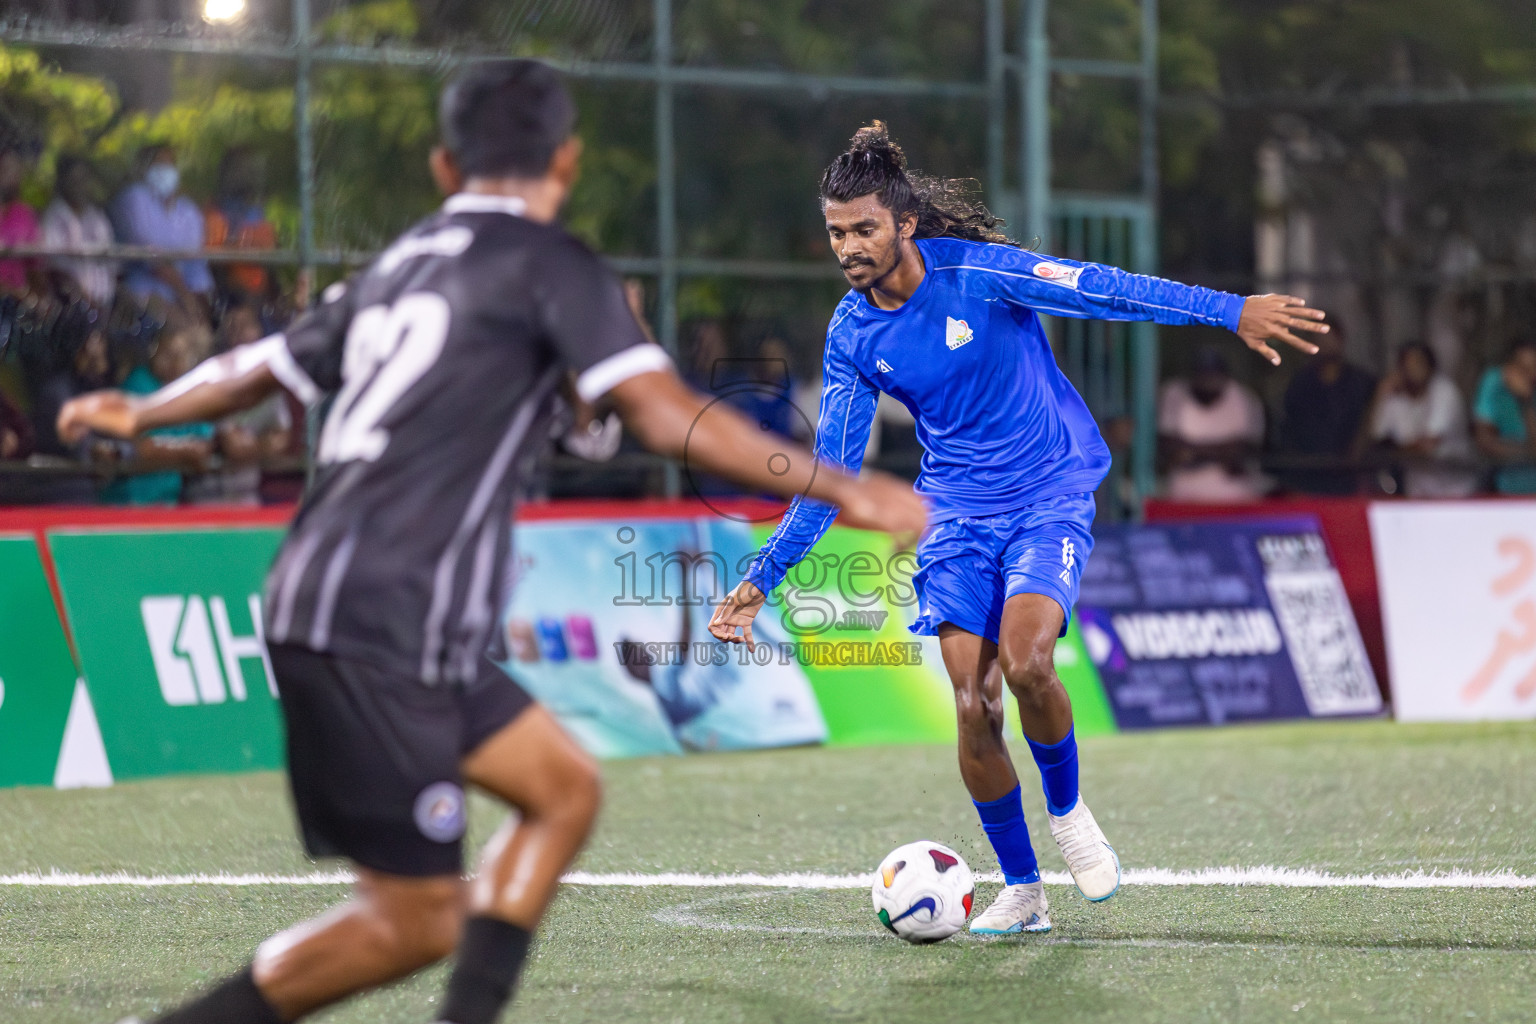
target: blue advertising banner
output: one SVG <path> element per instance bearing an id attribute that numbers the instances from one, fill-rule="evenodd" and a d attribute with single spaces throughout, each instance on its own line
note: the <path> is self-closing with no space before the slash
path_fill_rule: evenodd
<path id="1" fill-rule="evenodd" d="M 1119 727 L 1129 729 L 1381 712 L 1382 701 L 1341 583 L 1314 517 L 1147 526 L 1106 526 L 1095 529 L 1095 548 L 1083 576 L 1077 613 L 1087 650 L 1097 667 Z"/>

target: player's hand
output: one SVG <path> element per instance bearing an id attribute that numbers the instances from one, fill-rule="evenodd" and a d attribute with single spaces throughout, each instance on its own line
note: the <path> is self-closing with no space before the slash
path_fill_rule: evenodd
<path id="1" fill-rule="evenodd" d="M 860 478 L 847 488 L 847 493 L 839 496 L 839 524 L 849 527 L 883 532 L 892 536 L 898 549 L 911 548 L 927 526 L 927 508 L 909 483 L 888 474 L 875 472 Z"/>
<path id="2" fill-rule="evenodd" d="M 1289 295 L 1266 294 L 1246 297 L 1236 333 L 1248 347 L 1261 355 L 1274 365 L 1280 365 L 1280 356 L 1268 343 L 1274 340 L 1281 341 L 1308 354 L 1315 354 L 1318 350 L 1316 345 L 1291 333 L 1296 330 L 1326 334 L 1331 328 L 1324 322 L 1326 315 L 1323 311 L 1308 307 L 1303 299 Z"/>
<path id="3" fill-rule="evenodd" d="M 749 650 L 755 649 L 752 633 L 752 622 L 765 601 L 765 595 L 753 584 L 744 580 L 718 605 L 708 627 L 709 631 L 716 639 L 726 643 L 745 643 Z M 738 629 L 742 631 L 741 635 L 736 634 Z"/>
<path id="4" fill-rule="evenodd" d="M 76 445 L 90 431 L 126 440 L 136 435 L 138 428 L 138 400 L 116 389 L 89 393 L 68 401 L 61 409 L 56 424 L 58 436 L 67 445 Z"/>

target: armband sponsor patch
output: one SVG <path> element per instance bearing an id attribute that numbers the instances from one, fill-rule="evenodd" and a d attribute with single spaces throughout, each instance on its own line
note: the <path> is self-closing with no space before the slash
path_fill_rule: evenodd
<path id="1" fill-rule="evenodd" d="M 1081 267 L 1070 267 L 1060 264 L 1044 261 L 1035 265 L 1033 271 L 1036 276 L 1052 283 L 1074 289 L 1078 288 L 1078 279 L 1082 271 Z"/>

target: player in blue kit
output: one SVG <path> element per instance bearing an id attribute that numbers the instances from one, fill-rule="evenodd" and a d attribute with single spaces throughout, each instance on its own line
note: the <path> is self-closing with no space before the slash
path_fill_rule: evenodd
<path id="1" fill-rule="evenodd" d="M 1049 910 L 1023 814 L 1019 781 L 1003 738 L 1003 684 L 1017 701 L 1023 731 L 1041 773 L 1051 828 L 1079 890 L 1090 901 L 1106 900 L 1119 889 L 1120 862 L 1080 795 L 1071 704 L 1052 666 L 1055 642 L 1064 634 L 1093 542 L 1094 493 L 1112 460 L 1086 405 L 1057 366 L 1037 314 L 1223 327 L 1277 365 L 1272 339 L 1312 354 L 1317 348 L 1292 332 L 1328 330 L 1323 313 L 1288 295 L 1238 296 L 1027 251 L 997 232 L 999 222 L 967 197 L 964 184 L 907 174 L 904 156 L 878 121 L 859 132 L 821 178 L 821 200 L 831 244 L 851 288 L 828 326 L 816 454 L 824 461 L 854 471 L 861 463 L 879 392 L 888 392 L 911 410 L 925 452 L 916 488 L 929 504 L 931 525 L 917 547 L 915 634 L 937 635 L 956 699 L 961 774 L 1000 862 L 1006 885 L 993 904 L 971 922 L 973 933 L 1048 932 Z M 719 606 L 709 628 L 722 641 L 752 643 L 751 624 L 768 594 L 823 535 L 837 512 L 833 507 L 803 498 L 795 500 L 741 582 Z"/>

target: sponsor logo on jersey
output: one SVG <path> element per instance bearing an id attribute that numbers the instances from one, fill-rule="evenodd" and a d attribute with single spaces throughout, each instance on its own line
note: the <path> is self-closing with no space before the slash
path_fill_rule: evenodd
<path id="1" fill-rule="evenodd" d="M 877 372 L 888 373 L 893 372 L 893 368 L 882 358 L 878 358 L 876 366 Z"/>
<path id="2" fill-rule="evenodd" d="M 1279 653 L 1282 648 L 1282 637 L 1273 614 L 1266 608 L 1117 614 L 1110 619 L 1127 655 L 1134 660 L 1152 660 L 1217 656 L 1247 656 Z"/>
<path id="3" fill-rule="evenodd" d="M 247 659 L 261 663 L 271 696 L 278 695 L 262 632 L 261 598 L 253 594 L 246 599 L 253 632 L 247 635 L 236 635 L 231 625 L 227 603 L 222 596 L 181 595 L 147 596 L 140 601 L 141 615 L 162 698 L 170 706 L 181 706 L 246 701 L 248 694 L 242 663 Z"/>
<path id="4" fill-rule="evenodd" d="M 1060 264 L 1049 262 L 1041 262 L 1036 264 L 1033 271 L 1036 276 L 1049 282 L 1073 289 L 1078 288 L 1078 279 L 1082 271 L 1080 267 L 1070 267 Z"/>
<path id="5" fill-rule="evenodd" d="M 418 828 L 425 837 L 435 842 L 445 843 L 457 840 L 464 834 L 466 825 L 465 802 L 462 788 L 453 782 L 444 781 L 431 784 L 422 790 L 415 801 L 413 817 Z"/>
<path id="6" fill-rule="evenodd" d="M 946 317 L 946 345 L 951 350 L 955 350 L 973 340 L 974 333 L 966 321 L 948 317 Z"/>

